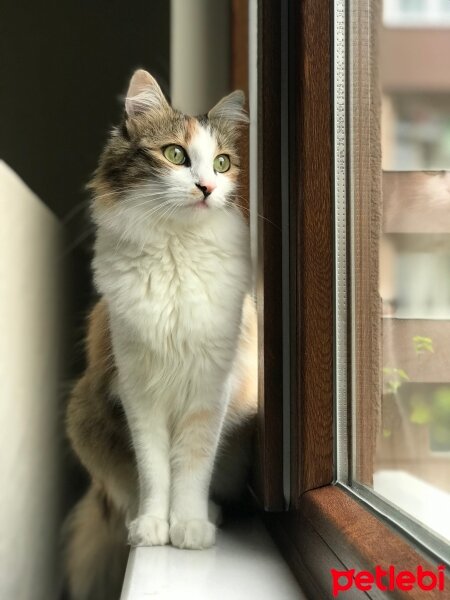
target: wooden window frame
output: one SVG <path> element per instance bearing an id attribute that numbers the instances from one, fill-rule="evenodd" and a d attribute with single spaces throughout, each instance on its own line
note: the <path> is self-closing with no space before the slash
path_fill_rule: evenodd
<path id="1" fill-rule="evenodd" d="M 373 569 L 375 565 L 394 564 L 398 570 L 415 570 L 419 564 L 433 568 L 436 563 L 392 524 L 371 509 L 347 488 L 335 483 L 334 452 L 334 235 L 333 77 L 333 3 L 328 0 L 280 1 L 258 0 L 258 184 L 259 206 L 263 219 L 259 223 L 259 236 L 262 250 L 257 289 L 260 333 L 260 359 L 259 470 L 255 489 L 269 529 L 306 593 L 311 598 L 332 598 L 330 569 Z M 282 235 L 289 233 L 289 311 L 291 338 L 289 391 L 291 400 L 290 461 L 290 504 L 286 511 L 283 491 L 283 394 Z M 289 232 L 284 232 L 280 202 L 286 183 L 282 178 L 287 171 L 289 200 Z M 242 40 L 245 34 L 240 26 L 240 34 L 233 38 L 234 65 L 247 49 Z M 386 597 L 379 591 L 364 592 L 350 590 L 345 598 Z M 236 24 L 242 18 L 245 2 L 233 0 L 233 19 Z M 288 94 L 283 95 L 279 73 L 288 68 L 289 80 Z M 288 169 L 284 171 L 280 157 L 285 156 L 287 144 L 289 159 Z M 408 598 L 422 598 L 421 589 L 407 593 Z M 283 119 L 287 119 L 288 140 L 283 139 Z M 427 597 L 439 599 L 444 596 L 438 592 L 428 592 Z M 281 33 L 289 36 L 284 51 Z M 399 592 L 388 597 L 407 597 Z"/>

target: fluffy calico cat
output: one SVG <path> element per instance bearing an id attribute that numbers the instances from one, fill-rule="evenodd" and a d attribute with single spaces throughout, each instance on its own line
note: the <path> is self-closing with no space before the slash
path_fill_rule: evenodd
<path id="1" fill-rule="evenodd" d="M 68 406 L 67 427 L 73 447 L 92 477 L 92 485 L 71 516 L 67 558 L 69 581 L 73 600 L 115 598 L 122 579 L 127 540 L 133 545 L 161 545 L 170 543 L 180 548 L 203 549 L 215 544 L 215 511 L 210 496 L 222 501 L 237 499 L 244 489 L 251 455 L 251 437 L 256 407 L 256 337 L 254 307 L 249 295 L 251 284 L 248 227 L 234 201 L 239 170 L 236 145 L 242 124 L 246 122 L 242 92 L 233 92 L 202 117 L 189 117 L 170 107 L 153 77 L 141 69 L 132 76 L 125 104 L 125 117 L 121 126 L 112 132 L 91 185 L 94 195 L 92 211 L 97 230 L 93 267 L 95 284 L 102 297 L 91 313 L 87 339 L 88 368 L 74 389 Z"/>

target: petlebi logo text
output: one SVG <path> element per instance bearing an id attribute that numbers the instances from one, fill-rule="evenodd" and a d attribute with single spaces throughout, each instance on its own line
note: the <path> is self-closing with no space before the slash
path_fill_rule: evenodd
<path id="1" fill-rule="evenodd" d="M 332 592 L 334 597 L 349 590 L 354 587 L 362 591 L 369 591 L 377 588 L 382 591 L 392 591 L 396 590 L 407 591 L 415 589 L 420 589 L 426 591 L 438 590 L 443 592 L 445 588 L 445 565 L 440 565 L 434 570 L 430 570 L 420 565 L 414 571 L 402 570 L 397 570 L 395 566 L 391 565 L 385 569 L 377 565 L 373 571 L 355 571 L 355 569 L 345 570 L 342 571 L 333 569 L 331 571 L 332 583 Z"/>

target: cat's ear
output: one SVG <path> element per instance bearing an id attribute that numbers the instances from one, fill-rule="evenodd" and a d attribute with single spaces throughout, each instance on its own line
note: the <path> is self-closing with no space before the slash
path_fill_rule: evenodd
<path id="1" fill-rule="evenodd" d="M 248 123 L 249 119 L 247 114 L 244 109 L 245 99 L 245 95 L 241 90 L 237 90 L 222 98 L 209 112 L 207 117 L 211 120 L 225 120 L 236 124 L 236 125 Z"/>
<path id="2" fill-rule="evenodd" d="M 160 87 L 151 74 L 142 69 L 138 69 L 133 75 L 130 81 L 125 101 L 125 109 L 127 114 L 131 117 L 141 113 L 151 111 L 157 112 L 170 108 Z"/>

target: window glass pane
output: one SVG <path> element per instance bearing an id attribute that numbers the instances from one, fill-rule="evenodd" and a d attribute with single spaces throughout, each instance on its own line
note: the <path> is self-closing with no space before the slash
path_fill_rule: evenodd
<path id="1" fill-rule="evenodd" d="M 441 28 L 449 25 L 450 7 L 448 0 L 384 0 L 383 6 L 384 10 L 383 16 L 385 25 L 392 27 L 421 28 L 428 26 Z"/>
<path id="2" fill-rule="evenodd" d="M 414 13 L 418 11 L 419 12 L 425 8 L 425 4 L 424 0 L 400 0 L 400 11 L 407 14 L 412 12 Z"/>
<path id="3" fill-rule="evenodd" d="M 385 14 L 400 18 L 422 10 L 435 16 L 448 9 L 442 2 L 385 2 L 384 25 L 377 39 L 377 19 L 383 20 L 371 1 L 352 0 L 349 53 L 350 74 L 351 178 L 353 316 L 353 449 L 351 483 L 373 492 L 393 506 L 392 514 L 405 514 L 441 540 L 450 542 L 450 80 L 450 31 L 427 28 L 388 28 Z"/>

